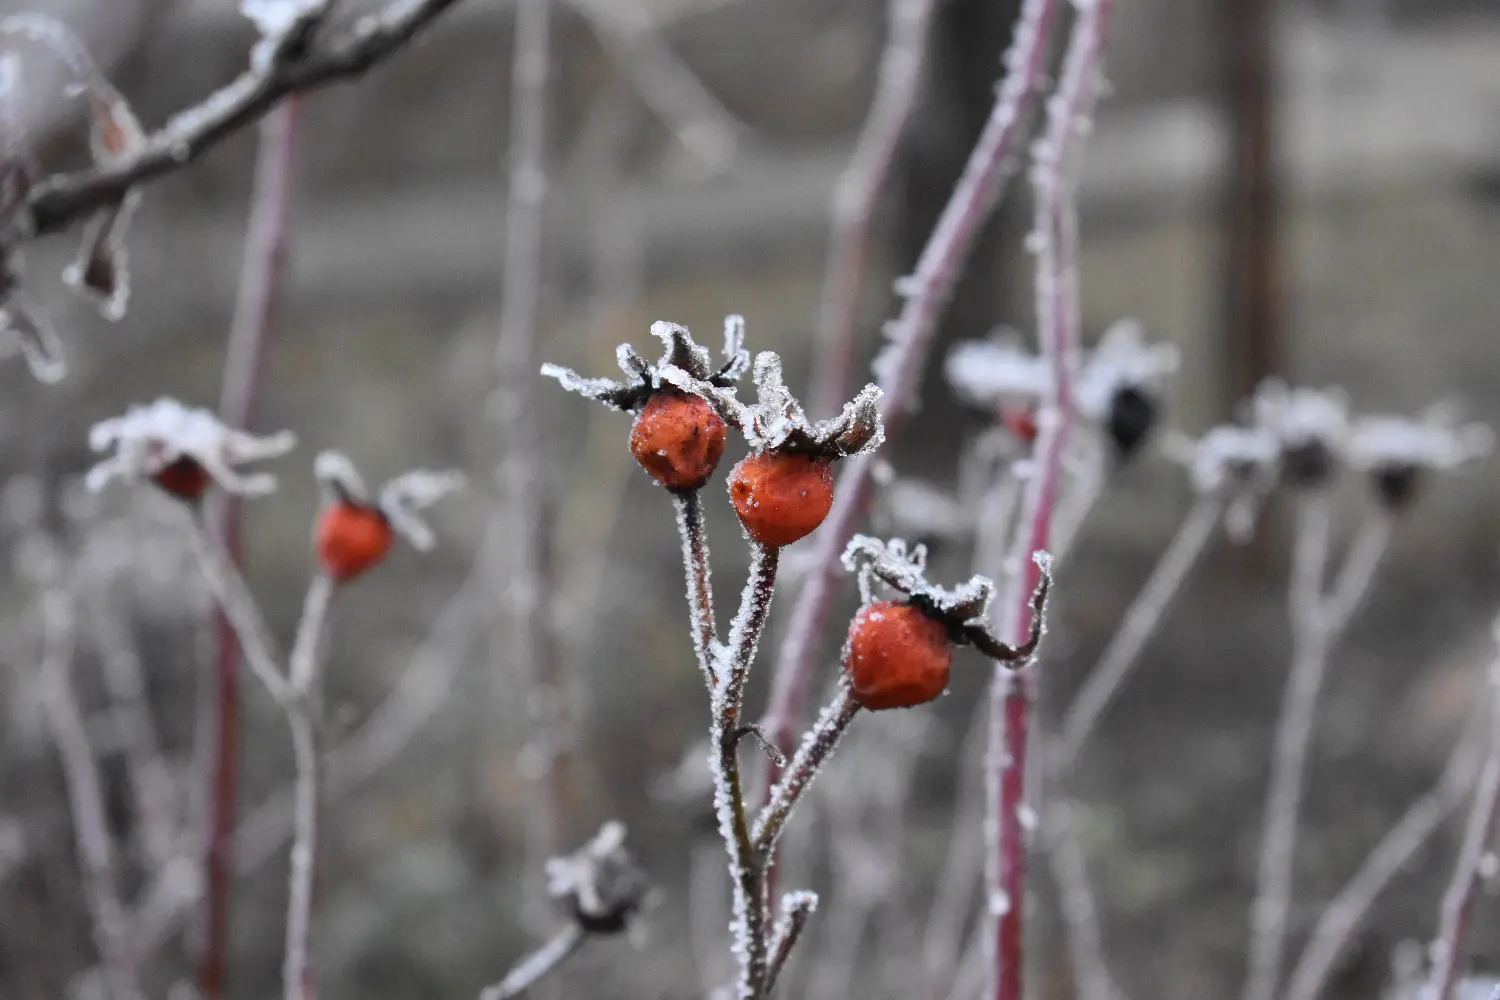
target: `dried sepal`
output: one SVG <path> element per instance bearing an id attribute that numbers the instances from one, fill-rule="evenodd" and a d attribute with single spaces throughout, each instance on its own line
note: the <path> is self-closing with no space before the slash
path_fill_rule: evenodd
<path id="1" fill-rule="evenodd" d="M 382 487 L 378 504 L 393 526 L 418 551 L 430 551 L 435 541 L 433 532 L 419 514 L 449 494 L 459 490 L 465 485 L 465 476 L 454 470 L 435 471 L 416 468 L 391 480 Z"/>
<path id="2" fill-rule="evenodd" d="M 1197 440 L 1175 433 L 1167 436 L 1163 447 L 1168 458 L 1187 468 L 1191 486 L 1198 495 L 1220 495 L 1227 504 L 1225 525 L 1232 539 L 1242 542 L 1249 538 L 1261 500 L 1275 488 L 1280 475 L 1281 443 L 1266 427 L 1227 424 L 1214 427 Z"/>
<path id="3" fill-rule="evenodd" d="M 630 920 L 645 903 L 650 887 L 648 879 L 625 845 L 626 828 L 619 821 L 609 821 L 604 824 L 593 838 L 572 854 L 549 859 L 545 866 L 548 895 L 568 906 L 574 920 L 587 932 L 597 934 L 617 934 L 627 929 Z"/>
<path id="4" fill-rule="evenodd" d="M 1404 510 L 1414 501 L 1425 478 L 1435 472 L 1447 472 L 1488 454 L 1494 446 L 1494 435 L 1489 427 L 1478 423 L 1460 424 L 1455 407 L 1440 402 L 1430 407 L 1416 418 L 1380 416 L 1362 418 L 1354 423 L 1347 443 L 1347 458 L 1351 467 L 1366 472 L 1381 503 L 1395 511 Z"/>
<path id="5" fill-rule="evenodd" d="M 627 412 L 637 412 L 651 396 L 672 385 L 694 393 L 700 388 L 707 392 L 728 388 L 741 378 L 748 365 L 748 355 L 743 348 L 744 322 L 742 317 L 732 316 L 726 319 L 724 356 L 720 367 L 714 369 L 709 351 L 695 343 L 688 328 L 661 320 L 652 324 L 651 333 L 663 342 L 663 353 L 655 364 L 648 363 L 628 343 L 617 347 L 617 362 L 625 377 L 624 381 L 585 377 L 565 367 L 549 363 L 541 366 L 541 374 L 558 380 L 564 389 L 581 394 L 615 409 Z"/>
<path id="6" fill-rule="evenodd" d="M 44 383 L 55 383 L 65 376 L 66 368 L 61 341 L 45 315 L 40 311 L 19 291 L 13 290 L 7 295 L 0 296 L 0 356 L 20 352 L 34 378 Z"/>
<path id="7" fill-rule="evenodd" d="M 336 450 L 324 450 L 317 455 L 314 462 L 314 474 L 326 502 L 336 502 L 368 504 L 370 495 L 362 475 L 348 456 Z"/>
<path id="8" fill-rule="evenodd" d="M 220 489 L 242 496 L 259 496 L 273 491 L 277 479 L 268 473 L 243 473 L 241 466 L 286 454 L 295 444 L 295 436 L 288 431 L 262 437 L 226 426 L 210 411 L 186 407 L 175 399 L 164 397 L 150 404 L 133 406 L 123 415 L 96 423 L 90 433 L 89 444 L 96 453 L 113 450 L 113 454 L 91 468 L 84 479 L 87 487 L 95 492 L 114 480 L 130 482 L 153 479 L 180 460 L 195 462 Z"/>
<path id="9" fill-rule="evenodd" d="M 124 318 L 131 290 L 127 251 L 124 238 L 130 219 L 139 203 L 139 192 L 131 188 L 116 202 L 99 210 L 88 220 L 78 256 L 62 273 L 65 284 L 96 301 L 101 315 L 115 323 Z"/>
<path id="10" fill-rule="evenodd" d="M 1317 488 L 1327 485 L 1336 474 L 1343 460 L 1349 433 L 1349 401 L 1343 390 L 1332 388 L 1319 390 L 1302 387 L 1290 387 L 1280 379 L 1267 379 L 1258 386 L 1249 406 L 1253 424 L 1274 436 L 1281 450 L 1281 472 L 1283 480 L 1293 487 Z"/>

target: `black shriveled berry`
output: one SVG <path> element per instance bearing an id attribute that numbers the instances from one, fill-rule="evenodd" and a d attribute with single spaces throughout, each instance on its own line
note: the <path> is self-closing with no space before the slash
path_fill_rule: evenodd
<path id="1" fill-rule="evenodd" d="M 1158 415 L 1158 406 L 1154 398 L 1137 386 L 1126 385 L 1117 389 L 1111 401 L 1107 419 L 1107 430 L 1116 447 L 1118 457 L 1122 460 L 1128 460 L 1146 439 L 1155 425 Z"/>

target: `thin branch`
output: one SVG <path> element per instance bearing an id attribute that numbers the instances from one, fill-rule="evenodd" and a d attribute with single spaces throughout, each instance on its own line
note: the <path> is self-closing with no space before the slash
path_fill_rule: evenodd
<path id="1" fill-rule="evenodd" d="M 1066 925 L 1070 957 L 1075 977 L 1075 991 L 1080 1000 L 1118 1000 L 1122 995 L 1109 970 L 1102 941 L 1096 904 L 1088 875 L 1086 858 L 1073 821 L 1073 805 L 1060 801 L 1049 807 L 1048 854 L 1059 895 L 1059 909 Z"/>
<path id="2" fill-rule="evenodd" d="M 284 1000 L 311 1000 L 318 995 L 311 958 L 312 914 L 321 822 L 323 764 L 320 753 L 321 707 L 320 676 L 321 648 L 335 586 L 330 577 L 320 574 L 314 578 L 307 593 L 290 665 L 292 696 L 285 705 L 292 735 L 296 773 L 294 796 L 294 834 L 290 857 L 289 890 L 283 974 Z"/>
<path id="3" fill-rule="evenodd" d="M 61 761 L 71 810 L 76 845 L 84 877 L 84 888 L 103 969 L 103 978 L 111 1000 L 144 1000 L 136 955 L 132 947 L 128 918 L 119 893 L 113 838 L 109 830 L 103 788 L 94 753 L 70 678 L 74 653 L 75 619 L 71 597 L 57 587 L 49 587 L 42 595 L 42 617 L 45 629 L 43 657 L 38 681 L 41 700 Z"/>
<path id="4" fill-rule="evenodd" d="M 769 994 L 773 989 L 808 921 L 818 907 L 818 896 L 809 892 L 792 892 L 783 895 L 779 909 L 779 915 L 771 936 L 769 967 L 764 991 Z"/>
<path id="5" fill-rule="evenodd" d="M 534 390 L 542 268 L 543 211 L 547 188 L 552 3 L 548 0 L 520 0 L 512 48 L 513 81 L 510 110 L 509 169 L 500 322 L 496 354 L 497 387 L 493 409 L 501 459 L 497 477 L 504 491 L 497 515 L 505 525 L 499 552 L 503 561 L 495 579 L 503 589 L 505 620 L 504 655 L 524 691 L 528 717 L 526 753 L 537 761 L 530 784 L 532 801 L 527 811 L 529 867 L 537 868 L 560 847 L 563 800 L 560 759 L 570 736 L 564 714 L 565 692 L 559 678 L 550 602 L 544 592 L 546 586 L 541 471 Z M 495 691 L 514 691 L 514 685 L 497 682 Z"/>
<path id="6" fill-rule="evenodd" d="M 988 706 L 982 700 L 975 705 L 959 761 L 957 803 L 952 819 L 948 847 L 943 868 L 929 913 L 922 951 L 925 973 L 932 991 L 941 985 L 940 976 L 949 976 L 951 985 L 958 956 L 965 940 L 965 928 L 975 890 L 983 881 L 986 840 L 983 825 L 986 806 L 983 765 L 987 735 Z"/>
<path id="7" fill-rule="evenodd" d="M 227 427 L 248 429 L 254 416 L 269 335 L 286 258 L 291 209 L 295 188 L 301 96 L 294 96 L 280 105 L 262 122 L 244 251 L 224 366 L 219 415 Z M 238 738 L 238 650 L 233 630 L 221 611 L 214 615 L 215 656 L 213 673 L 202 682 L 213 688 L 210 752 L 206 756 L 210 791 L 205 843 L 206 931 L 199 968 L 199 990 L 211 1000 L 223 996 L 227 974 L 233 838 L 237 802 Z M 239 564 L 243 546 L 243 509 L 238 497 L 225 496 L 215 509 L 214 531 L 229 559 Z"/>
<path id="8" fill-rule="evenodd" d="M 714 617 L 710 561 L 700 491 L 673 494 L 673 501 L 676 512 L 687 584 L 687 595 L 692 625 L 692 638 L 700 669 L 711 693 L 716 682 L 712 657 L 717 644 L 717 628 Z"/>
<path id="9" fill-rule="evenodd" d="M 1406 868 L 1414 856 L 1459 806 L 1472 788 L 1481 765 L 1485 737 L 1484 712 L 1475 713 L 1455 746 L 1436 785 L 1411 805 L 1397 823 L 1384 836 L 1325 909 L 1289 979 L 1284 1000 L 1316 1000 L 1324 992 L 1340 958 L 1368 916 L 1380 894 Z"/>
<path id="10" fill-rule="evenodd" d="M 1491 847 L 1500 813 L 1500 662 L 1490 667 L 1487 679 L 1491 687 L 1491 715 L 1484 760 L 1453 874 L 1441 903 L 1438 932 L 1431 949 L 1433 968 L 1427 993 L 1430 1000 L 1451 1000 L 1474 906 L 1481 887 L 1485 854 Z"/>
<path id="11" fill-rule="evenodd" d="M 814 726 L 808 731 L 781 779 L 769 794 L 767 803 L 756 818 L 752 832 L 752 840 L 756 854 L 767 861 L 786 822 L 819 771 L 832 754 L 860 708 L 847 682 L 841 679 L 834 697 L 823 710 Z"/>
<path id="12" fill-rule="evenodd" d="M 1035 470 L 1027 486 L 1014 557 L 1019 568 L 1002 609 L 1001 637 L 1015 645 L 1023 639 L 1032 595 L 1042 571 L 1031 556 L 1047 548 L 1061 484 L 1066 443 L 1074 419 L 1072 389 L 1078 366 L 1080 311 L 1077 267 L 1076 162 L 1099 87 L 1102 50 L 1113 0 L 1095 0 L 1078 10 L 1068 41 L 1056 94 L 1049 100 L 1047 127 L 1035 150 L 1032 177 L 1036 206 L 1036 227 L 1031 236 L 1037 252 L 1035 279 L 1040 348 L 1053 373 L 1034 453 Z M 1017 673 L 997 661 L 991 687 L 987 830 L 993 834 L 987 877 L 991 937 L 989 994 L 997 1000 L 1022 1000 L 1024 935 L 1027 816 L 1032 814 L 1025 801 L 1029 729 L 1035 682 L 1035 663 Z"/>
<path id="13" fill-rule="evenodd" d="M 357 18 L 346 31 L 325 39 L 313 38 L 294 51 L 282 53 L 282 57 L 257 60 L 236 79 L 198 104 L 175 115 L 160 129 L 150 135 L 139 151 L 102 167 L 46 178 L 26 199 L 33 234 L 45 234 L 63 230 L 99 208 L 118 200 L 133 186 L 185 167 L 226 137 L 263 116 L 287 96 L 360 74 L 404 46 L 458 0 L 392 0 L 380 11 Z"/>
<path id="14" fill-rule="evenodd" d="M 890 333 L 891 341 L 875 374 L 883 391 L 882 420 L 889 436 L 898 430 L 926 365 L 938 323 L 980 231 L 1000 199 L 1045 69 L 1047 40 L 1056 5 L 1055 0 L 1025 0 L 1006 59 L 1007 72 L 999 88 L 996 103 L 910 279 L 902 283 L 908 295 Z M 763 724 L 773 740 L 785 749 L 794 739 L 834 599 L 839 560 L 870 498 L 872 462 L 869 455 L 847 461 L 835 489 L 840 500 L 818 532 L 811 566 L 798 593 L 772 676 L 770 700 Z"/>
<path id="15" fill-rule="evenodd" d="M 1318 699 L 1333 638 L 1324 610 L 1323 583 L 1328 557 L 1331 499 L 1322 492 L 1299 498 L 1289 590 L 1289 610 L 1293 632 L 1293 655 L 1276 732 L 1258 866 L 1257 891 L 1251 914 L 1251 937 L 1244 1000 L 1273 1000 L 1283 963 L 1292 885 L 1292 867 L 1306 765 Z"/>
<path id="16" fill-rule="evenodd" d="M 861 292 L 866 282 L 877 210 L 894 173 L 895 162 L 917 102 L 936 0 L 890 0 L 888 7 L 888 33 L 877 76 L 874 98 L 850 158 L 834 189 L 830 237 L 813 354 L 812 412 L 821 415 L 836 413 L 848 393 L 859 319 Z"/>
<path id="17" fill-rule="evenodd" d="M 257 604 L 239 572 L 217 541 L 209 536 L 198 516 L 191 516 L 190 522 L 194 550 L 201 570 L 215 598 L 235 632 L 240 645 L 253 672 L 278 704 L 286 705 L 292 694 L 291 685 L 280 670 L 281 655 Z"/>
<path id="18" fill-rule="evenodd" d="M 1201 495 L 1196 501 L 1123 617 L 1120 624 L 1063 716 L 1058 735 L 1051 748 L 1050 766 L 1055 774 L 1068 770 L 1131 671 L 1144 648 L 1160 624 L 1169 605 L 1182 588 L 1212 538 L 1225 504 L 1217 495 Z"/>
<path id="19" fill-rule="evenodd" d="M 579 924 L 571 921 L 567 926 L 521 961 L 497 983 L 486 988 L 479 995 L 479 1000 L 508 1000 L 523 994 L 555 970 L 581 947 L 587 936 Z"/>

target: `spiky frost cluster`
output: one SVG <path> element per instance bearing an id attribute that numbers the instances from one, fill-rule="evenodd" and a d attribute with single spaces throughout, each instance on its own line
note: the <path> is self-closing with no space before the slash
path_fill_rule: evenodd
<path id="1" fill-rule="evenodd" d="M 677 324 L 659 321 L 652 324 L 650 333 L 663 342 L 663 354 L 655 364 L 647 363 L 628 342 L 617 347 L 617 363 L 626 377 L 624 381 L 585 377 L 568 368 L 550 363 L 542 365 L 541 374 L 555 379 L 566 389 L 625 412 L 636 412 L 652 395 L 672 386 L 704 386 L 713 390 L 730 389 L 750 367 L 750 355 L 744 348 L 744 319 L 739 315 L 726 317 L 721 365 L 714 367 L 709 351 L 695 343 L 688 329 Z"/>

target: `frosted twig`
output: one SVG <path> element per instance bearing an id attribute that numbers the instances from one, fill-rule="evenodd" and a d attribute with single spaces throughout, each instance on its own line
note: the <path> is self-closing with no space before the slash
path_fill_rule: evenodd
<path id="1" fill-rule="evenodd" d="M 195 554 L 204 577 L 231 626 L 253 672 L 278 704 L 286 705 L 293 693 L 292 687 L 280 670 L 281 655 L 256 602 L 238 571 L 216 540 L 210 537 L 200 519 L 196 515 L 189 517 Z"/>
<path id="2" fill-rule="evenodd" d="M 968 258 L 978 233 L 999 200 L 1036 91 L 1045 69 L 1047 40 L 1056 0 L 1025 0 L 1006 59 L 1007 70 L 992 111 L 906 287 L 909 293 L 890 331 L 890 343 L 875 374 L 885 397 L 881 415 L 888 433 L 895 433 L 926 365 L 937 323 Z M 811 565 L 795 602 L 775 666 L 764 727 L 779 746 L 788 747 L 795 735 L 835 593 L 836 576 L 844 548 L 863 514 L 871 489 L 872 459 L 863 455 L 847 463 L 835 488 L 840 500 L 818 532 Z"/>
<path id="3" fill-rule="evenodd" d="M 247 429 L 252 422 L 261 384 L 265 354 L 285 262 L 292 202 L 294 197 L 301 96 L 293 96 L 275 109 L 261 124 L 247 232 L 222 377 L 220 419 L 231 428 Z M 233 629 L 219 612 L 214 619 L 214 672 L 201 683 L 213 687 L 211 744 L 206 755 L 209 789 L 205 860 L 205 933 L 199 965 L 199 991 L 212 1000 L 224 995 L 228 956 L 230 897 L 232 893 L 233 836 L 237 805 L 238 651 Z M 243 545 L 243 519 L 240 499 L 226 494 L 213 510 L 214 531 L 229 559 L 239 564 Z"/>
<path id="4" fill-rule="evenodd" d="M 1441 903 L 1438 931 L 1431 948 L 1433 967 L 1427 994 L 1430 1000 L 1451 1000 L 1471 917 L 1481 887 L 1486 852 L 1491 848 L 1500 811 L 1500 661 L 1488 670 L 1487 680 L 1491 688 L 1491 715 L 1484 753 L 1484 762 L 1475 791 L 1454 871 Z M 1500 623 L 1496 624 L 1496 639 L 1500 642 Z"/>
<path id="5" fill-rule="evenodd" d="M 1362 604 L 1388 549 L 1393 527 L 1392 517 L 1381 509 L 1365 514 L 1352 544 L 1322 606 L 1326 630 L 1335 638 L 1342 634 L 1350 619 Z"/>
<path id="6" fill-rule="evenodd" d="M 641 100 L 671 130 L 684 149 L 711 170 L 720 170 L 733 156 L 742 126 L 667 43 L 637 0 L 569 0 L 586 18 L 622 73 L 629 78 Z"/>
<path id="7" fill-rule="evenodd" d="M 770 792 L 767 803 L 756 818 L 752 832 L 752 841 L 757 854 L 768 859 L 787 820 L 814 778 L 836 748 L 860 708 L 846 681 L 841 679 L 834 697 L 823 710 L 814 726 L 808 731 L 777 785 Z"/>
<path id="8" fill-rule="evenodd" d="M 96 760 L 70 679 L 74 651 L 75 615 L 71 597 L 56 586 L 48 586 L 42 595 L 42 616 L 45 632 L 39 683 L 41 701 L 61 760 L 72 816 L 75 840 L 84 877 L 84 887 L 103 968 L 103 976 L 111 1000 L 145 1000 L 140 984 L 137 957 L 132 947 L 128 919 L 119 894 L 113 839 L 109 830 L 104 794 Z"/>
<path id="9" fill-rule="evenodd" d="M 1122 996 L 1109 971 L 1100 934 L 1097 908 L 1088 876 L 1086 859 L 1073 822 L 1072 805 L 1059 801 L 1050 806 L 1048 826 L 1048 855 L 1059 894 L 1059 909 L 1066 925 L 1070 957 L 1075 977 L 1075 993 L 1082 1000 L 1115 1000 Z"/>
<path id="10" fill-rule="evenodd" d="M 1099 87 L 1103 43 L 1113 0 L 1094 0 L 1078 9 L 1065 52 L 1057 90 L 1047 103 L 1047 126 L 1035 149 L 1031 176 L 1036 206 L 1033 240 L 1036 247 L 1035 287 L 1040 349 L 1053 373 L 1033 454 L 1034 473 L 1027 485 L 1013 556 L 1019 567 L 1003 606 L 1002 638 L 1015 642 L 1024 634 L 1030 599 L 1043 571 L 1030 556 L 1047 548 L 1060 489 L 1066 445 L 1074 414 L 1073 387 L 1077 374 L 1080 313 L 1077 266 L 1076 161 Z M 1025 913 L 1026 833 L 1023 817 L 1030 717 L 1035 685 L 1035 665 L 1015 673 L 997 662 L 991 686 L 986 830 L 995 838 L 988 846 L 987 880 L 991 937 L 988 993 L 996 1000 L 1021 1000 L 1023 993 L 1023 925 Z"/>
<path id="11" fill-rule="evenodd" d="M 1410 805 L 1398 822 L 1392 826 L 1324 910 L 1288 980 L 1284 1000 L 1316 1000 L 1324 992 L 1341 955 L 1365 920 L 1380 894 L 1404 870 L 1414 856 L 1459 806 L 1472 788 L 1483 757 L 1485 719 L 1490 707 L 1473 714 L 1465 731 L 1456 742 L 1437 784 Z"/>
<path id="12" fill-rule="evenodd" d="M 263 116 L 287 96 L 358 75 L 397 51 L 458 0 L 389 0 L 379 11 L 358 18 L 341 34 L 289 40 L 303 43 L 270 53 L 271 58 L 257 59 L 237 78 L 199 103 L 174 115 L 163 127 L 149 135 L 140 149 L 102 166 L 46 178 L 31 190 L 25 203 L 33 234 L 56 233 L 103 206 L 119 201 L 131 187 L 186 166 L 227 136 Z"/>
<path id="13" fill-rule="evenodd" d="M 292 734 L 296 772 L 294 792 L 294 832 L 291 852 L 283 984 L 285 1000 L 311 1000 L 318 994 L 311 958 L 312 912 L 321 823 L 323 761 L 320 756 L 321 703 L 320 676 L 321 647 L 335 586 L 330 578 L 321 574 L 315 576 L 308 590 L 290 664 L 291 696 L 285 705 Z"/>
<path id="14" fill-rule="evenodd" d="M 530 785 L 532 800 L 527 810 L 529 850 L 533 868 L 558 851 L 563 809 L 560 760 L 568 734 L 563 712 L 565 693 L 559 678 L 551 607 L 546 594 L 543 511 L 535 391 L 544 204 L 547 187 L 552 3 L 548 0 L 522 0 L 518 5 L 512 55 L 508 185 L 500 326 L 496 351 L 497 381 L 493 410 L 501 457 L 497 478 L 504 494 L 497 515 L 506 526 L 499 552 L 503 562 L 496 578 L 504 592 L 505 658 L 524 690 L 528 714 L 527 751 L 537 762 Z M 496 678 L 494 692 L 515 690 Z"/>
<path id="15" fill-rule="evenodd" d="M 1293 655 L 1276 732 L 1258 867 L 1257 890 L 1252 909 L 1245 1000 L 1272 1000 L 1278 984 L 1284 952 L 1291 891 L 1292 866 L 1306 763 L 1318 700 L 1332 639 L 1324 609 L 1323 584 L 1327 563 L 1332 499 L 1323 490 L 1299 497 L 1289 588 L 1289 611 L 1293 632 Z"/>
<path id="16" fill-rule="evenodd" d="M 499 982 L 484 989 L 479 995 L 479 1000 L 508 1000 L 521 995 L 556 969 L 582 945 L 587 936 L 579 923 L 571 922 L 549 940 L 519 962 Z"/>
<path id="17" fill-rule="evenodd" d="M 835 412 L 847 396 L 858 326 L 860 295 L 866 279 L 877 208 L 893 174 L 896 158 L 917 102 L 936 0 L 890 0 L 888 7 L 888 33 L 877 76 L 874 97 L 850 159 L 834 188 L 830 234 L 813 354 L 814 364 L 811 397 L 812 411 L 820 416 Z"/>
<path id="18" fill-rule="evenodd" d="M 1170 605 L 1202 555 L 1223 513 L 1224 501 L 1219 495 L 1207 494 L 1199 496 L 1129 608 L 1077 695 L 1065 711 L 1056 740 L 1052 743 L 1050 766 L 1056 774 L 1067 770 L 1115 697 Z"/>
<path id="19" fill-rule="evenodd" d="M 941 983 L 940 976 L 952 976 L 964 937 L 965 925 L 975 890 L 983 881 L 986 840 L 983 825 L 986 806 L 983 765 L 987 735 L 988 705 L 982 700 L 975 705 L 960 758 L 959 778 L 948 846 L 943 868 L 929 913 L 922 951 L 925 972 L 934 991 Z"/>
<path id="20" fill-rule="evenodd" d="M 769 950 L 769 966 L 766 979 L 765 991 L 768 995 L 773 989 L 808 921 L 818 907 L 818 896 L 810 892 L 789 892 L 782 897 L 777 921 L 772 932 Z"/>
<path id="21" fill-rule="evenodd" d="M 692 638 L 699 665 L 710 691 L 714 691 L 716 680 L 713 659 L 717 645 L 717 629 L 714 617 L 710 562 L 700 492 L 696 490 L 685 493 L 674 493 L 673 501 L 676 512 L 687 584 L 687 596 L 692 625 Z"/>

